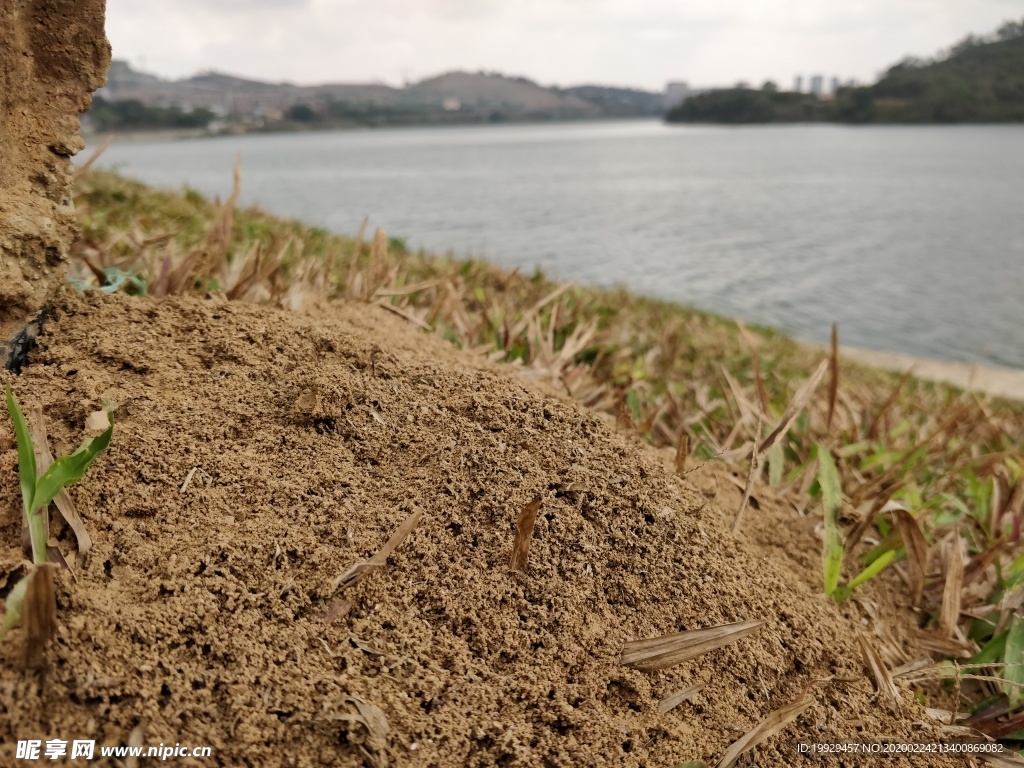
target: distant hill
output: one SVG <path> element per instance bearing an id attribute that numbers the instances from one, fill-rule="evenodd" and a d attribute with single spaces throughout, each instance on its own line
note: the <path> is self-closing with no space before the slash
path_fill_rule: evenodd
<path id="1" fill-rule="evenodd" d="M 1004 25 L 994 40 L 970 37 L 953 48 L 947 58 L 932 62 L 908 59 L 894 66 L 874 85 L 859 94 L 855 89 L 838 99 L 839 118 L 852 121 L 905 122 L 983 122 L 1024 120 L 1024 22 Z"/>
<path id="2" fill-rule="evenodd" d="M 461 109 L 479 110 L 502 109 L 525 114 L 548 114 L 552 116 L 597 116 L 600 112 L 594 105 L 580 98 L 549 88 L 545 88 L 526 78 L 512 78 L 497 74 L 461 72 L 451 72 L 427 79 L 405 88 L 404 98 L 424 103 L 435 103 L 453 99 L 458 101 Z"/>
<path id="3" fill-rule="evenodd" d="M 313 86 L 263 82 L 210 71 L 181 80 L 165 80 L 133 70 L 125 61 L 114 61 L 111 67 L 107 86 L 99 90 L 90 118 L 97 130 L 127 130 L 141 128 L 190 126 L 208 117 L 242 129 L 356 125 L 397 125 L 654 116 L 663 114 L 661 94 L 629 89 L 589 86 L 563 89 L 544 87 L 528 79 L 487 72 L 450 72 L 399 88 L 378 84 L 331 83 Z"/>
<path id="4" fill-rule="evenodd" d="M 665 99 L 664 94 L 635 89 L 589 85 L 564 88 L 563 93 L 577 97 L 599 108 L 605 116 L 627 117 L 638 116 L 662 116 L 665 112 Z"/>
<path id="5" fill-rule="evenodd" d="M 931 60 L 908 58 L 890 68 L 874 85 L 842 88 L 829 100 L 808 94 L 740 88 L 711 91 L 691 98 L 670 111 L 666 119 L 671 122 L 751 123 L 824 121 L 854 123 L 921 123 L 1024 122 L 1024 22 L 1007 22 L 997 32 L 985 37 L 969 36 L 943 55 Z"/>

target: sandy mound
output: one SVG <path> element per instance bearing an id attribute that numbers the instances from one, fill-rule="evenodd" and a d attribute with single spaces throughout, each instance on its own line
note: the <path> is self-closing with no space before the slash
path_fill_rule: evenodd
<path id="1" fill-rule="evenodd" d="M 792 556 L 729 536 L 730 520 L 701 491 L 669 474 L 657 458 L 577 406 L 547 396 L 376 309 L 352 305 L 305 316 L 233 304 L 176 299 L 159 302 L 96 294 L 63 296 L 32 364 L 14 383 L 22 404 L 44 406 L 55 451 L 74 449 L 87 414 L 109 396 L 121 404 L 112 446 L 72 493 L 96 540 L 91 561 L 74 582 L 66 571 L 58 579 L 60 633 L 45 677 L 17 672 L 21 632 L 0 648 L 0 746 L 6 756 L 14 738 L 91 738 L 117 745 L 142 721 L 146 742 L 212 746 L 209 765 L 669 766 L 685 760 L 716 759 L 738 736 L 821 678 L 852 678 L 810 687 L 815 702 L 786 732 L 758 748 L 758 765 L 833 764 L 795 752 L 794 742 L 863 738 L 934 741 L 907 693 L 904 715 L 895 719 L 874 699 L 848 619 L 819 592 L 814 552 Z M 643 673 L 619 666 L 623 641 L 752 618 L 766 624 L 746 639 L 663 673 Z M 0 586 L 20 567 L 18 482 L 12 432 L 5 418 L 0 421 Z M 423 519 L 383 568 L 343 594 L 355 604 L 343 618 L 325 622 L 334 577 L 381 547 L 395 528 L 416 509 Z M 543 497 L 525 578 L 507 572 L 516 515 L 537 494 Z M 704 691 L 665 715 L 656 703 L 674 690 L 701 683 Z M 762 504 L 761 531 L 790 519 Z M 357 712 L 372 720 L 378 707 L 390 730 L 370 733 Z M 886 765 L 946 765 L 940 758 L 916 758 Z M 74 540 L 63 530 L 61 544 L 69 552 Z"/>

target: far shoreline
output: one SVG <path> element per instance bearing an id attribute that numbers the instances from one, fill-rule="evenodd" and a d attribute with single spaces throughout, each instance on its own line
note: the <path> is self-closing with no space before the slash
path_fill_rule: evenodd
<path id="1" fill-rule="evenodd" d="M 966 391 L 982 392 L 995 397 L 1024 402 L 1024 369 L 1017 369 L 989 364 L 973 364 L 915 356 L 910 354 L 878 351 L 860 348 L 840 346 L 839 351 L 840 357 L 855 363 L 901 374 L 909 372 L 916 378 L 955 386 Z M 818 344 L 807 344 L 811 348 L 827 351 L 827 346 Z"/>
<path id="2" fill-rule="evenodd" d="M 670 121 L 658 117 L 643 116 L 547 120 L 511 120 L 499 122 L 471 122 L 399 124 L 379 125 L 341 125 L 294 129 L 290 128 L 250 130 L 232 130 L 211 132 L 206 129 L 145 129 L 116 132 L 86 131 L 81 134 L 88 146 L 95 146 L 110 139 L 130 143 L 142 143 L 175 140 L 234 138 L 246 136 L 268 136 L 337 133 L 357 133 L 381 131 L 464 128 L 484 128 L 650 122 L 659 123 L 669 129 L 708 128 L 742 129 L 824 127 L 859 130 L 876 128 L 899 129 L 918 129 L 922 128 L 955 129 L 987 127 L 998 128 L 1020 128 L 1024 122 L 1004 121 L 980 122 L 927 122 L 917 123 L 895 122 L 853 123 L 833 121 L 784 121 L 750 122 Z"/>

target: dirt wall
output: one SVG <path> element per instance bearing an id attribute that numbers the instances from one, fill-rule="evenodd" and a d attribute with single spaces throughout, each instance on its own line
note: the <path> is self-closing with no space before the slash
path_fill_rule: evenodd
<path id="1" fill-rule="evenodd" d="M 76 231 L 72 201 L 73 170 L 70 158 L 85 146 L 79 134 L 79 114 L 90 106 L 92 92 L 104 83 L 111 53 L 104 32 L 105 0 L 5 0 L 0 5 L 0 346 L 12 335 L 27 316 L 41 308 L 64 278 L 66 256 Z"/>

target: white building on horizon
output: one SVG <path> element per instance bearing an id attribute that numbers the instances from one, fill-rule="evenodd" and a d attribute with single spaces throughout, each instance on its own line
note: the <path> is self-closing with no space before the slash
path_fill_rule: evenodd
<path id="1" fill-rule="evenodd" d="M 667 83 L 664 95 L 664 105 L 667 109 L 671 109 L 683 103 L 692 94 L 687 82 L 681 81 L 676 81 Z"/>

